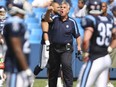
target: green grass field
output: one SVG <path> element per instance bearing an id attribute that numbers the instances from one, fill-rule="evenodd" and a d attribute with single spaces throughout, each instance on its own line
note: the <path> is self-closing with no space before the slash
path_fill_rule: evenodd
<path id="1" fill-rule="evenodd" d="M 33 87 L 45 87 L 47 84 L 47 79 L 35 79 Z M 114 86 L 115 87 L 116 87 L 116 80 L 110 80 L 110 81 Z M 73 85 L 73 87 L 76 87 L 77 82 L 78 81 L 74 80 Z M 5 83 L 3 87 L 6 87 Z"/>
<path id="2" fill-rule="evenodd" d="M 45 87 L 47 83 L 47 79 L 35 79 L 34 86 L 32 87 Z M 116 87 L 116 80 L 111 80 L 111 82 L 114 86 L 115 87 Z M 73 84 L 74 86 L 72 87 L 76 87 L 77 81 L 75 80 Z"/>

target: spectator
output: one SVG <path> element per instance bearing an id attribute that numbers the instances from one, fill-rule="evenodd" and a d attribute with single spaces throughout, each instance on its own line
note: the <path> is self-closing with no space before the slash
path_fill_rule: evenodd
<path id="1" fill-rule="evenodd" d="M 18 6 L 23 8 L 26 12 L 28 14 L 32 15 L 33 14 L 32 9 L 32 5 L 26 0 L 8 0 L 6 3 L 6 5 L 9 11 L 12 6 L 17 6 L 18 4 Z"/>
<path id="2" fill-rule="evenodd" d="M 73 18 L 80 17 L 78 18 L 83 17 L 87 15 L 86 5 L 84 1 L 82 0 L 78 0 L 78 4 L 76 5 L 78 5 L 76 9 L 75 7 L 74 13 L 72 15 Z"/>
<path id="3" fill-rule="evenodd" d="M 71 7 L 72 5 L 71 0 L 52 0 L 59 3 L 60 4 L 64 1 L 68 2 Z"/>
<path id="4" fill-rule="evenodd" d="M 2 6 L 0 6 L 0 79 L 1 77 L 0 82 L 0 87 L 4 86 L 3 85 L 4 80 L 5 81 L 4 67 L 4 61 L 5 51 L 6 53 L 4 46 L 5 46 L 3 34 L 3 31 L 6 18 L 6 8 Z"/>
<path id="5" fill-rule="evenodd" d="M 115 5 L 112 9 L 113 19 L 114 19 L 114 23 L 116 26 L 116 7 Z"/>
<path id="6" fill-rule="evenodd" d="M 78 46 L 77 47 L 78 51 L 82 50 L 81 49 L 81 40 L 79 31 L 75 20 L 68 16 L 69 10 L 70 10 L 70 6 L 69 3 L 65 2 L 62 2 L 61 6 L 60 15 L 61 16 L 53 16 L 51 21 L 50 15 L 50 11 L 54 10 L 51 8 L 48 9 L 50 10 L 46 13 L 45 20 L 46 20 L 51 23 L 53 23 L 52 29 L 51 32 L 52 36 L 51 37 L 50 47 L 49 52 L 50 52 L 49 63 L 48 61 L 49 65 L 49 73 L 48 71 L 49 77 L 48 76 L 49 83 L 49 87 L 56 87 L 58 74 L 59 73 L 60 65 L 62 66 L 62 69 L 64 82 L 66 86 L 67 87 L 73 87 L 73 81 L 72 64 L 72 60 L 73 44 L 73 37 L 76 38 Z"/>
<path id="7" fill-rule="evenodd" d="M 95 85 L 95 87 L 107 87 L 107 84 L 108 72 L 111 65 L 111 59 L 109 53 L 111 53 L 114 47 L 115 49 L 116 45 L 116 37 L 116 30 L 115 28 L 114 30 L 113 19 L 108 16 L 99 16 L 102 14 L 101 3 L 100 1 L 96 0 L 91 0 L 87 8 L 88 8 L 89 15 L 82 19 L 82 25 L 84 29 L 84 37 L 82 46 L 83 48 L 83 60 L 87 60 L 86 61 L 82 67 L 79 78 L 79 84 L 78 82 L 77 87 L 93 87 L 91 86 Z M 106 39 L 108 36 L 108 40 Z M 105 33 L 108 32 L 108 34 Z M 111 39 L 113 38 L 113 40 Z M 110 26 L 112 27 L 109 27 Z M 112 43 L 111 41 L 112 40 Z"/>
<path id="8" fill-rule="evenodd" d="M 26 28 L 23 21 L 25 15 L 25 11 L 21 8 L 17 6 L 18 7 L 14 6 L 13 6 L 9 12 L 11 14 L 11 18 L 10 16 L 6 21 L 6 23 L 4 29 L 4 36 L 7 47 L 7 49 L 5 57 L 5 72 L 7 76 L 6 86 L 9 87 L 13 86 L 16 87 L 31 87 L 31 84 L 32 86 L 34 80 L 34 76 L 30 68 L 29 69 L 29 64 L 28 60 L 29 62 L 30 47 L 29 38 L 28 40 L 29 36 L 29 33 Z"/>
<path id="9" fill-rule="evenodd" d="M 13 0 L 6 0 L 6 8 L 9 10 L 12 6 Z"/>
<path id="10" fill-rule="evenodd" d="M 116 47 L 110 55 L 112 60 L 112 68 L 116 68 Z M 116 7 L 115 5 L 112 9 L 112 12 L 114 20 L 114 24 L 116 27 Z"/>
<path id="11" fill-rule="evenodd" d="M 107 4 L 108 2 L 108 9 L 107 10 L 109 11 L 106 11 L 110 14 L 112 14 L 111 9 L 112 11 L 112 9 L 116 4 L 116 0 L 108 0 Z"/>

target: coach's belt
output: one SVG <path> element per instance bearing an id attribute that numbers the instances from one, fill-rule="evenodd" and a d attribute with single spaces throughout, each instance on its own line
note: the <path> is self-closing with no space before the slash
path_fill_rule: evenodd
<path id="1" fill-rule="evenodd" d="M 72 46 L 70 43 L 64 44 L 58 44 L 54 43 L 53 46 L 58 49 L 63 48 L 67 49 L 65 50 L 70 50 Z"/>

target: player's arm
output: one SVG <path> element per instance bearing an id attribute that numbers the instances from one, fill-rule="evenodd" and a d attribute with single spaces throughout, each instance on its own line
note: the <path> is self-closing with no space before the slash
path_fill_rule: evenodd
<path id="1" fill-rule="evenodd" d="M 112 31 L 112 40 L 110 45 L 107 50 L 108 50 L 109 54 L 110 53 L 112 52 L 115 47 L 116 49 L 116 29 L 115 27 Z"/>
<path id="2" fill-rule="evenodd" d="M 14 54 L 19 62 L 22 69 L 24 70 L 28 69 L 28 65 L 24 54 L 22 50 L 22 45 L 20 37 L 10 37 L 10 41 L 12 46 L 12 51 L 13 49 Z"/>
<path id="3" fill-rule="evenodd" d="M 82 45 L 84 53 L 85 52 L 87 52 L 89 48 L 89 43 L 93 33 L 93 28 L 92 27 L 89 27 L 85 28 L 83 41 Z"/>
<path id="4" fill-rule="evenodd" d="M 113 28 L 112 35 L 112 39 L 111 46 L 112 48 L 116 48 L 116 27 L 114 30 Z"/>
<path id="5" fill-rule="evenodd" d="M 92 19 L 89 19 L 92 17 L 88 16 L 87 18 L 82 18 L 82 19 L 81 23 L 84 30 L 84 36 L 82 44 L 82 49 L 83 53 L 82 57 L 83 55 L 83 59 L 86 59 L 87 59 L 89 55 L 88 51 L 89 51 L 90 40 L 94 31 L 93 27 L 94 25 L 94 23 Z M 83 60 L 85 61 L 87 60 Z"/>
<path id="6" fill-rule="evenodd" d="M 49 26 L 48 22 L 44 21 L 41 22 L 42 30 L 44 35 L 44 39 L 45 41 L 49 40 L 48 34 Z"/>
<path id="7" fill-rule="evenodd" d="M 53 11 L 54 10 L 52 6 L 49 6 L 47 11 L 43 18 L 43 20 L 41 24 L 42 26 L 42 31 L 43 29 L 45 43 L 49 45 L 50 44 L 48 35 L 49 25 L 48 23 L 51 22 L 53 22 L 51 15 Z"/>
<path id="8" fill-rule="evenodd" d="M 49 6 L 44 18 L 44 20 L 48 22 L 52 22 L 53 20 L 51 18 L 51 13 L 53 12 L 54 8 L 51 6 Z"/>
<path id="9" fill-rule="evenodd" d="M 87 52 L 89 48 L 89 43 L 91 38 L 94 31 L 93 26 L 94 28 L 94 20 L 93 21 L 94 18 L 94 17 L 90 15 L 84 18 L 82 18 L 81 24 L 84 30 L 84 36 L 82 45 L 84 53 L 85 52 Z M 91 19 L 92 17 L 93 19 Z"/>
<path id="10" fill-rule="evenodd" d="M 83 41 L 82 46 L 82 50 L 83 52 L 82 57 L 83 55 L 83 60 L 84 62 L 88 61 L 89 51 L 88 53 L 90 42 L 90 40 L 92 36 L 93 32 L 93 28 L 92 27 L 88 27 L 86 28 L 85 28 Z"/>

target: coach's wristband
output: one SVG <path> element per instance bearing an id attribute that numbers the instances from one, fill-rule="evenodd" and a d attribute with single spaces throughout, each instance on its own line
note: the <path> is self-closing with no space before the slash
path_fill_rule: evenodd
<path id="1" fill-rule="evenodd" d="M 110 45 L 107 49 L 108 53 L 110 53 L 114 50 L 113 49 Z"/>

